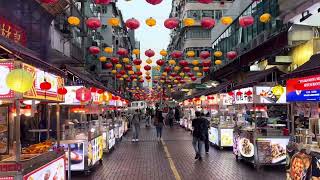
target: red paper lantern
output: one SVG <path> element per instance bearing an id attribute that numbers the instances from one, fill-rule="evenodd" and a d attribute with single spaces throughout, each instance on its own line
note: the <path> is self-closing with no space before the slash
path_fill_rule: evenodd
<path id="1" fill-rule="evenodd" d="M 194 75 L 194 74 L 190 72 L 191 73 L 186 74 L 190 77 L 193 77 Z"/>
<path id="2" fill-rule="evenodd" d="M 134 61 L 133 59 L 133 63 L 136 65 L 139 65 L 143 62 L 139 59 L 135 59 Z"/>
<path id="3" fill-rule="evenodd" d="M 86 102 L 91 100 L 91 91 L 88 89 L 84 87 L 77 89 L 76 92 L 76 99 L 80 101 L 81 102 Z"/>
<path id="4" fill-rule="evenodd" d="M 241 96 L 243 93 L 239 90 L 236 94 L 237 96 Z"/>
<path id="5" fill-rule="evenodd" d="M 161 3 L 163 1 L 161 0 L 146 0 L 146 2 L 150 3 L 148 4 L 156 5 Z"/>
<path id="6" fill-rule="evenodd" d="M 111 62 L 114 64 L 118 64 L 119 63 L 119 59 L 115 57 L 113 57 L 112 59 L 111 57 Z"/>
<path id="7" fill-rule="evenodd" d="M 169 66 L 168 66 L 164 68 L 165 73 L 166 72 L 170 72 L 171 71 L 171 67 Z"/>
<path id="8" fill-rule="evenodd" d="M 100 48 L 95 46 L 91 46 L 90 48 L 89 46 L 89 50 L 90 54 L 91 54 L 95 55 L 100 53 Z"/>
<path id="9" fill-rule="evenodd" d="M 196 81 L 198 79 L 195 77 L 191 77 L 192 82 L 193 81 Z"/>
<path id="10" fill-rule="evenodd" d="M 129 78 L 126 79 L 127 82 L 131 82 L 131 79 Z"/>
<path id="11" fill-rule="evenodd" d="M 137 79 L 137 75 L 131 75 L 130 77 L 133 81 L 133 79 Z"/>
<path id="12" fill-rule="evenodd" d="M 236 58 L 237 56 L 237 52 L 235 51 L 231 51 L 226 53 L 228 54 L 226 55 L 229 60 L 232 60 Z"/>
<path id="13" fill-rule="evenodd" d="M 119 48 L 117 52 L 118 55 L 121 56 L 127 56 L 128 55 L 128 51 L 127 50 L 123 48 Z"/>
<path id="14" fill-rule="evenodd" d="M 149 76 L 144 77 L 148 80 L 150 80 L 152 78 Z"/>
<path id="15" fill-rule="evenodd" d="M 51 83 L 50 83 L 46 81 L 45 81 L 41 83 L 40 84 L 40 89 L 46 91 L 47 91 L 51 89 Z"/>
<path id="16" fill-rule="evenodd" d="M 205 61 L 203 61 L 202 64 L 203 67 L 210 67 L 211 65 L 211 61 L 209 60 Z"/>
<path id="17" fill-rule="evenodd" d="M 248 96 L 250 96 L 254 93 L 253 92 L 249 90 L 249 91 L 246 92 L 247 97 Z"/>
<path id="18" fill-rule="evenodd" d="M 67 90 L 65 87 L 60 87 L 62 88 L 58 88 L 57 93 L 60 95 L 66 95 L 68 91 Z"/>
<path id="19" fill-rule="evenodd" d="M 111 63 L 107 63 L 104 65 L 106 69 L 111 69 L 113 66 L 113 64 Z"/>
<path id="20" fill-rule="evenodd" d="M 86 24 L 88 28 L 95 30 L 99 28 L 100 26 L 101 28 L 101 21 L 97 18 L 92 17 L 88 19 L 87 18 Z"/>
<path id="21" fill-rule="evenodd" d="M 183 66 L 184 67 L 189 65 L 189 63 L 185 60 L 181 60 L 180 62 L 179 60 L 179 65 Z"/>
<path id="22" fill-rule="evenodd" d="M 254 21 L 254 18 L 251 16 L 244 16 L 239 18 L 239 22 L 240 26 L 245 28 L 246 27 L 253 25 Z"/>
<path id="23" fill-rule="evenodd" d="M 53 4 L 58 2 L 58 0 L 41 0 L 41 3 L 48 4 Z"/>
<path id="24" fill-rule="evenodd" d="M 132 65 L 125 65 L 125 69 L 128 70 L 132 70 Z"/>
<path id="25" fill-rule="evenodd" d="M 147 71 L 151 70 L 151 66 L 147 65 L 143 67 L 145 68 L 144 69 Z"/>
<path id="26" fill-rule="evenodd" d="M 182 77 L 178 76 L 177 75 L 176 80 L 181 81 L 182 79 Z"/>
<path id="27" fill-rule="evenodd" d="M 216 22 L 215 21 L 213 18 L 208 17 L 204 17 L 201 21 L 201 26 L 205 29 L 210 29 L 214 27 Z"/>
<path id="28" fill-rule="evenodd" d="M 208 67 L 203 67 L 203 72 L 209 72 L 210 70 L 210 68 Z"/>
<path id="29" fill-rule="evenodd" d="M 183 80 L 178 81 L 182 84 L 184 84 L 186 81 L 182 79 Z"/>
<path id="30" fill-rule="evenodd" d="M 153 50 L 149 49 L 145 51 L 145 55 L 150 58 L 154 56 L 155 54 L 155 52 Z"/>
<path id="31" fill-rule="evenodd" d="M 98 4 L 104 5 L 108 5 L 112 0 L 95 0 L 95 3 Z"/>
<path id="32" fill-rule="evenodd" d="M 140 71 L 138 71 L 134 73 L 138 76 L 141 76 L 142 74 L 142 72 Z"/>
<path id="33" fill-rule="evenodd" d="M 95 87 L 91 87 L 90 90 L 93 94 L 94 93 L 98 91 L 97 90 Z"/>
<path id="34" fill-rule="evenodd" d="M 173 29 L 177 27 L 179 24 L 179 20 L 176 18 L 168 18 L 170 19 L 166 19 L 164 23 L 164 26 L 169 29 Z"/>
<path id="35" fill-rule="evenodd" d="M 126 71 L 125 70 L 121 70 L 119 73 L 122 75 L 125 75 L 126 73 Z"/>
<path id="36" fill-rule="evenodd" d="M 157 65 L 162 66 L 165 64 L 165 61 L 161 59 L 160 59 L 156 61 Z"/>
<path id="37" fill-rule="evenodd" d="M 208 59 L 206 58 L 210 57 L 210 52 L 208 51 L 202 51 L 200 54 L 200 58 L 203 59 Z"/>
<path id="38" fill-rule="evenodd" d="M 178 75 L 175 73 L 171 73 L 170 76 L 172 77 L 176 77 Z"/>
<path id="39" fill-rule="evenodd" d="M 212 0 L 198 0 L 199 3 L 207 4 L 212 3 Z"/>
<path id="40" fill-rule="evenodd" d="M 140 24 L 139 21 L 133 18 L 129 19 L 128 19 L 125 24 L 126 24 L 126 27 L 130 29 L 134 30 L 138 28 L 139 28 Z"/>
<path id="41" fill-rule="evenodd" d="M 181 51 L 174 51 L 170 54 L 172 58 L 176 58 L 177 59 L 182 57 L 183 56 L 183 52 Z"/>
<path id="42" fill-rule="evenodd" d="M 191 71 L 191 68 L 189 67 L 185 67 L 182 69 L 184 70 L 182 71 L 186 73 Z"/>
<path id="43" fill-rule="evenodd" d="M 99 94 L 105 93 L 104 92 L 104 90 L 100 89 L 96 92 Z"/>
<path id="44" fill-rule="evenodd" d="M 157 80 L 153 80 L 153 83 L 158 83 L 158 81 Z"/>
<path id="45" fill-rule="evenodd" d="M 167 85 L 168 84 L 171 83 L 171 80 L 166 80 Z"/>
<path id="46" fill-rule="evenodd" d="M 142 83 L 145 81 L 142 79 L 140 79 L 139 82 Z"/>
<path id="47" fill-rule="evenodd" d="M 228 92 L 229 97 L 230 96 L 234 96 L 234 95 L 233 91 L 229 91 L 231 92 Z"/>

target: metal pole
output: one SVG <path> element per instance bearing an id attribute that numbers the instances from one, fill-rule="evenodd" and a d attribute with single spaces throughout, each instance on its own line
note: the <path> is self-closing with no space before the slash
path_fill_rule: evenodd
<path id="1" fill-rule="evenodd" d="M 56 105 L 56 114 L 57 118 L 56 123 L 57 128 L 56 126 L 57 134 L 57 144 L 59 148 L 60 146 L 60 139 L 61 141 L 60 133 L 61 129 L 60 131 L 60 105 L 58 102 Z"/>
<path id="2" fill-rule="evenodd" d="M 295 131 L 294 126 L 294 113 L 293 115 L 294 104 L 292 103 L 290 103 L 290 111 L 291 125 L 291 135 L 294 135 L 295 132 L 293 131 Z"/>
<path id="3" fill-rule="evenodd" d="M 51 121 L 51 107 L 52 106 L 48 105 L 47 104 L 48 108 L 47 123 L 47 139 L 50 139 L 50 135 Z"/>
<path id="4" fill-rule="evenodd" d="M 71 148 L 69 143 L 68 145 L 68 180 L 71 180 L 71 159 L 70 161 L 71 157 Z"/>
<path id="5" fill-rule="evenodd" d="M 20 101 L 18 100 L 16 100 L 16 126 L 15 131 L 16 137 L 15 141 L 16 139 L 16 162 L 20 162 L 21 150 L 20 131 L 20 123 L 21 119 L 20 112 Z"/>

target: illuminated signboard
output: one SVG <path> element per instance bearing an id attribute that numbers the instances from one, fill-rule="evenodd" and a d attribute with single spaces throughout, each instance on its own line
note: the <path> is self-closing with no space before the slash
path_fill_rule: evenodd
<path id="1" fill-rule="evenodd" d="M 0 17 L 0 36 L 5 37 L 3 38 L 9 39 L 15 42 L 16 43 L 20 44 L 24 46 L 26 45 L 27 40 L 26 36 L 26 32 L 20 27 L 12 23 L 6 19 L 2 17 Z"/>
<path id="2" fill-rule="evenodd" d="M 13 70 L 14 66 L 13 62 L 1 62 L 0 65 L 0 74 L 1 72 L 0 81 L 0 99 L 13 98 L 14 96 L 14 92 L 7 87 L 6 82 L 6 78 L 10 71 Z"/>
<path id="3" fill-rule="evenodd" d="M 70 105 L 80 105 L 80 101 L 76 99 L 76 90 L 83 87 L 84 86 L 65 86 L 65 87 L 67 90 L 67 94 L 65 95 L 65 99 L 64 103 L 61 104 Z"/>
<path id="4" fill-rule="evenodd" d="M 223 94 L 219 94 L 219 97 L 220 101 L 219 101 L 221 105 L 225 106 L 232 105 L 234 100 L 234 97 L 229 95 L 226 93 L 221 93 Z"/>
<path id="5" fill-rule="evenodd" d="M 237 90 L 234 91 L 235 100 L 235 104 L 244 104 L 253 103 L 253 88 L 251 87 L 247 88 L 245 88 Z"/>
<path id="6" fill-rule="evenodd" d="M 289 79 L 287 82 L 286 90 L 287 100 L 288 102 L 305 101 L 320 101 L 320 75 L 315 75 L 317 76 L 311 76 L 300 78 Z"/>
<path id="7" fill-rule="evenodd" d="M 286 90 L 284 87 L 278 86 L 279 87 L 255 87 L 255 93 L 257 98 L 255 99 L 255 103 L 286 103 Z M 275 90 L 276 88 L 280 88 L 281 89 L 277 92 L 279 93 L 275 92 Z"/>

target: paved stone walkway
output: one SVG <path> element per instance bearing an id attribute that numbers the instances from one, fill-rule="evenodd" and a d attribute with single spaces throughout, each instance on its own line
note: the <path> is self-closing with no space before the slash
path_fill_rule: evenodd
<path id="1" fill-rule="evenodd" d="M 72 180 L 175 180 L 180 178 L 183 180 L 267 180 L 285 180 L 285 170 L 281 167 L 271 167 L 262 169 L 258 171 L 251 167 L 252 165 L 241 162 L 237 162 L 231 150 L 218 150 L 214 147 L 210 147 L 210 153 L 204 157 L 202 162 L 194 160 L 194 153 L 191 141 L 192 137 L 190 133 L 179 127 L 164 129 L 163 136 L 165 147 L 163 144 L 156 141 L 155 132 L 154 128 L 147 129 L 142 127 L 141 132 L 140 143 L 132 143 L 130 131 L 124 138 L 121 143 L 117 145 L 113 152 L 104 155 L 103 165 L 95 167 L 89 176 L 77 173 L 72 175 Z M 166 148 L 169 153 L 169 157 L 165 150 Z M 175 168 L 177 172 L 173 173 Z"/>

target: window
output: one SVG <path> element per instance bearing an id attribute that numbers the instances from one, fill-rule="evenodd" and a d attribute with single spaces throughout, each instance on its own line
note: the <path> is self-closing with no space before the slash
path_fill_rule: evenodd
<path id="1" fill-rule="evenodd" d="M 215 10 L 215 18 L 216 20 L 220 20 L 222 18 L 223 14 L 222 15 L 222 10 Z"/>
<path id="2" fill-rule="evenodd" d="M 215 17 L 214 13 L 215 15 L 215 11 L 213 10 L 203 10 L 202 13 L 202 17 L 209 17 L 214 18 Z"/>
<path id="3" fill-rule="evenodd" d="M 204 39 L 211 38 L 211 31 L 209 30 L 204 29 L 200 28 L 196 28 L 198 27 L 194 28 L 191 28 L 186 31 L 185 36 L 186 39 L 190 39 L 195 38 Z"/>
<path id="4" fill-rule="evenodd" d="M 197 10 L 191 10 L 187 11 L 187 17 L 189 18 L 193 18 L 197 20 L 200 20 L 201 18 L 201 11 Z"/>

